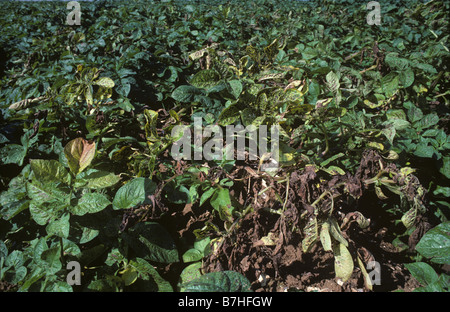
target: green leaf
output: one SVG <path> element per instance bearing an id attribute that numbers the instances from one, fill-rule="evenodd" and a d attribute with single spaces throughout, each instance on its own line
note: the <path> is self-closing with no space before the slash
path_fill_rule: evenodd
<path id="1" fill-rule="evenodd" d="M 46 230 L 49 235 L 55 235 L 59 237 L 67 238 L 69 234 L 70 227 L 69 218 L 70 220 L 70 215 L 69 213 L 65 213 L 59 218 L 55 220 L 54 220 L 47 225 Z"/>
<path id="2" fill-rule="evenodd" d="M 83 244 L 88 242 L 92 240 L 99 235 L 99 230 L 87 227 L 83 227 L 82 230 L 82 232 L 80 240 L 80 244 Z"/>
<path id="3" fill-rule="evenodd" d="M 92 189 L 96 189 L 96 190 L 114 186 L 116 184 L 120 181 L 120 177 L 110 172 L 93 169 L 88 169 L 78 175 L 74 183 L 74 187 L 83 187 Z"/>
<path id="4" fill-rule="evenodd" d="M 107 207 L 111 203 L 106 196 L 100 193 L 85 193 L 79 200 L 77 206 L 71 206 L 70 211 L 72 214 L 80 216 L 87 214 L 94 213 L 101 211 Z"/>
<path id="5" fill-rule="evenodd" d="M 337 222 L 334 217 L 331 217 L 327 220 L 329 220 L 330 226 L 330 233 L 333 237 L 335 239 L 346 247 L 348 247 L 348 241 L 344 238 L 339 226 Z"/>
<path id="6" fill-rule="evenodd" d="M 340 278 L 344 282 L 348 280 L 351 276 L 353 272 L 354 266 L 353 260 L 351 255 L 347 248 L 344 244 L 340 243 L 333 246 L 335 269 L 336 278 Z"/>
<path id="7" fill-rule="evenodd" d="M 430 230 L 424 235 L 416 246 L 416 250 L 423 256 L 429 259 L 433 262 L 441 264 L 450 264 L 450 222 L 446 221 L 448 222 L 444 222 Z"/>
<path id="8" fill-rule="evenodd" d="M 40 257 L 42 261 L 41 262 L 41 263 L 44 267 L 47 275 L 53 275 L 55 274 L 62 269 L 62 264 L 60 260 L 60 246 L 56 246 L 49 249 L 43 251 Z"/>
<path id="9" fill-rule="evenodd" d="M 330 225 L 328 222 L 324 222 L 321 227 L 320 235 L 320 239 L 323 247 L 325 251 L 332 251 L 332 244 L 331 237 L 329 233 Z"/>
<path id="10" fill-rule="evenodd" d="M 394 95 L 394 93 L 398 90 L 399 84 L 399 77 L 397 73 L 393 72 L 392 72 L 382 78 L 381 83 L 381 87 L 386 97 L 390 97 Z"/>
<path id="11" fill-rule="evenodd" d="M 184 263 L 186 263 L 198 261 L 202 259 L 203 257 L 203 253 L 198 250 L 194 248 L 190 248 L 192 249 L 188 249 L 183 255 L 182 258 Z"/>
<path id="12" fill-rule="evenodd" d="M 133 269 L 139 279 L 135 281 L 130 289 L 132 291 L 142 291 L 153 292 L 157 291 L 162 292 L 172 292 L 173 289 L 170 283 L 162 278 L 155 268 L 149 263 L 145 260 L 141 258 L 136 258 L 135 260 L 131 260 L 128 264 L 128 267 Z"/>
<path id="13" fill-rule="evenodd" d="M 229 190 L 225 188 L 218 188 L 214 193 L 211 198 L 210 203 L 213 208 L 217 211 L 218 211 L 220 216 L 222 220 L 229 220 L 232 215 L 233 209 L 229 192 Z"/>
<path id="14" fill-rule="evenodd" d="M 413 106 L 407 111 L 408 118 L 412 124 L 418 121 L 423 118 L 423 113 L 421 109 L 417 107 Z"/>
<path id="15" fill-rule="evenodd" d="M 416 123 L 415 124 L 416 127 L 421 130 L 424 129 L 428 128 L 437 124 L 439 121 L 440 120 L 438 115 L 433 113 L 426 115 Z"/>
<path id="16" fill-rule="evenodd" d="M 10 144 L 3 147 L 0 150 L 0 155 L 3 164 L 16 164 L 22 167 L 23 161 L 27 153 L 27 149 L 24 146 L 16 144 Z"/>
<path id="17" fill-rule="evenodd" d="M 181 286 L 202 276 L 202 262 L 198 261 L 200 262 L 195 262 L 191 264 L 184 268 L 180 275 L 179 280 L 179 286 Z"/>
<path id="18" fill-rule="evenodd" d="M 432 158 L 434 153 L 435 153 L 435 148 L 432 146 L 427 145 L 427 143 L 423 142 L 419 144 L 418 143 L 414 152 L 414 155 L 425 158 Z"/>
<path id="19" fill-rule="evenodd" d="M 398 53 L 392 52 L 390 53 L 388 53 L 385 58 L 385 61 L 390 67 L 401 70 L 405 69 L 409 66 L 409 62 L 407 59 L 398 57 Z"/>
<path id="20" fill-rule="evenodd" d="M 443 157 L 443 165 L 439 170 L 440 173 L 444 175 L 447 179 L 450 179 L 450 156 L 445 156 L 447 157 Z"/>
<path id="21" fill-rule="evenodd" d="M 328 88 L 333 92 L 339 91 L 338 90 L 340 86 L 339 79 L 339 77 L 333 71 L 330 71 L 326 76 L 326 80 Z"/>
<path id="22" fill-rule="evenodd" d="M 335 166 L 330 166 L 327 168 L 322 168 L 324 171 L 331 175 L 345 175 L 345 171 L 339 167 Z"/>
<path id="23" fill-rule="evenodd" d="M 171 97 L 175 100 L 179 102 L 186 103 L 192 102 L 197 95 L 201 95 L 203 94 L 202 90 L 194 86 L 182 85 L 177 88 L 172 92 Z"/>
<path id="24" fill-rule="evenodd" d="M 48 222 L 58 217 L 58 212 L 66 208 L 69 204 L 65 202 L 61 201 L 53 200 L 45 202 L 40 202 L 36 200 L 32 200 L 29 205 L 29 210 L 32 217 L 35 222 L 40 225 L 44 225 Z"/>
<path id="25" fill-rule="evenodd" d="M 212 187 L 210 187 L 201 195 L 199 205 L 201 206 L 212 196 L 216 189 Z"/>
<path id="26" fill-rule="evenodd" d="M 411 86 L 414 82 L 414 71 L 411 69 L 409 68 L 405 70 L 400 72 L 399 77 L 400 82 L 404 88 L 407 88 Z"/>
<path id="27" fill-rule="evenodd" d="M 438 274 L 435 271 L 429 264 L 422 262 L 417 262 L 415 263 L 411 263 L 405 264 L 405 267 L 410 271 L 412 276 L 417 279 L 417 281 L 423 285 L 424 286 L 431 284 L 437 281 L 439 278 Z"/>
<path id="28" fill-rule="evenodd" d="M 130 229 L 124 236 L 125 240 L 138 256 L 144 259 L 161 263 L 171 263 L 179 261 L 178 252 L 173 240 L 167 230 L 159 224 L 155 222 L 146 222 L 144 223 L 139 223 Z"/>
<path id="29" fill-rule="evenodd" d="M 210 69 L 206 69 L 198 72 L 194 75 L 190 81 L 191 85 L 197 88 L 203 88 L 207 89 L 216 85 L 220 82 L 220 76 L 218 72 L 217 74 L 217 71 Z"/>
<path id="30" fill-rule="evenodd" d="M 147 204 L 151 202 L 149 196 L 155 192 L 156 188 L 156 184 L 151 180 L 147 178 L 139 177 L 129 182 L 121 187 L 116 193 L 113 202 L 113 209 L 117 210 L 120 209 L 127 209 L 133 207 L 137 205 Z"/>
<path id="31" fill-rule="evenodd" d="M 69 173 L 66 169 L 62 164 L 55 160 L 33 159 L 30 163 L 32 169 L 35 176 L 39 181 L 43 183 L 50 182 L 61 182 L 66 184 L 70 184 L 71 178 Z"/>
<path id="32" fill-rule="evenodd" d="M 242 93 L 243 87 L 242 83 L 238 80 L 232 80 L 227 83 L 229 93 L 235 98 L 233 99 L 238 99 L 240 94 Z"/>
<path id="33" fill-rule="evenodd" d="M 241 274 L 237 272 L 231 271 L 221 271 L 219 272 L 214 272 L 208 273 L 190 281 L 181 285 L 181 291 L 188 292 L 249 292 L 251 286 L 249 281 Z"/>

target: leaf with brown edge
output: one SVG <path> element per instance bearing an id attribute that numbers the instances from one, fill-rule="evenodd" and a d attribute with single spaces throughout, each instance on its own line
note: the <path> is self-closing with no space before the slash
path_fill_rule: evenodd
<path id="1" fill-rule="evenodd" d="M 95 155 L 96 146 L 95 142 L 91 142 L 86 140 L 82 138 L 76 138 L 68 143 L 64 148 L 64 152 L 67 159 L 69 167 L 71 171 L 74 175 L 77 175 L 85 169 L 92 161 Z"/>

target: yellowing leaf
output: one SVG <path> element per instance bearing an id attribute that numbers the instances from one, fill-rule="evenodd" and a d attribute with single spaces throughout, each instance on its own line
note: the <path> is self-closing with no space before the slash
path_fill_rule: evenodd
<path id="1" fill-rule="evenodd" d="M 369 142 L 367 145 L 374 148 L 379 150 L 382 151 L 384 150 L 384 145 L 380 143 L 376 142 Z"/>
<path id="2" fill-rule="evenodd" d="M 101 86 L 105 88 L 113 88 L 115 85 L 114 81 L 110 78 L 106 77 L 101 77 L 103 78 L 98 79 L 94 84 Z"/>
<path id="3" fill-rule="evenodd" d="M 76 175 L 83 171 L 86 167 L 90 165 L 95 155 L 96 146 L 95 142 L 90 142 L 82 138 L 76 138 L 68 143 L 64 148 L 64 152 L 67 159 L 69 167 L 72 173 Z"/>

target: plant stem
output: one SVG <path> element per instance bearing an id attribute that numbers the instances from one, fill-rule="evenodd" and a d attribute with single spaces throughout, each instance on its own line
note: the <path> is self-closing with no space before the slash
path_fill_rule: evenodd
<path id="1" fill-rule="evenodd" d="M 61 238 L 60 236 L 60 256 L 61 262 L 64 268 L 66 267 L 64 256 L 63 240 L 62 236 Z"/>

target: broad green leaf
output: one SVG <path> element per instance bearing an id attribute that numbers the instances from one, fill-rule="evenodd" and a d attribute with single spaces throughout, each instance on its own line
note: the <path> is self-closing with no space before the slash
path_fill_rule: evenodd
<path id="1" fill-rule="evenodd" d="M 27 153 L 27 149 L 24 146 L 16 144 L 10 144 L 5 146 L 0 149 L 0 156 L 3 164 L 16 164 L 22 167 L 23 161 Z"/>
<path id="2" fill-rule="evenodd" d="M 203 88 L 207 89 L 216 85 L 220 82 L 220 75 L 215 70 L 211 69 L 206 69 L 198 72 L 192 77 L 190 81 L 189 81 L 191 85 L 197 88 Z"/>
<path id="3" fill-rule="evenodd" d="M 46 225 L 50 221 L 56 217 L 55 214 L 60 210 L 67 207 L 58 202 L 49 202 L 44 204 L 35 201 L 31 201 L 29 205 L 29 210 L 32 218 L 37 224 L 42 225 Z"/>
<path id="4" fill-rule="evenodd" d="M 108 249 L 105 245 L 101 244 L 95 246 L 88 249 L 86 249 L 76 255 L 76 260 L 80 262 L 81 266 L 87 266 L 105 253 Z"/>
<path id="5" fill-rule="evenodd" d="M 172 292 L 173 289 L 170 283 L 162 278 L 155 268 L 149 263 L 145 260 L 141 258 L 136 258 L 135 260 L 131 260 L 128 264 L 128 267 L 132 269 L 137 275 L 138 279 L 133 282 L 130 289 L 132 291 L 139 291 L 156 292 L 154 291 L 163 292 Z M 133 278 L 134 273 L 129 277 Z"/>
<path id="6" fill-rule="evenodd" d="M 78 175 L 81 172 L 88 166 L 89 166 L 95 156 L 96 146 L 95 142 L 89 142 L 82 138 L 76 138 L 68 143 L 64 148 L 64 152 L 68 162 L 69 167 L 71 171 L 74 175 Z"/>
<path id="7" fill-rule="evenodd" d="M 87 214 L 94 213 L 101 211 L 107 207 L 111 203 L 106 196 L 100 193 L 85 193 L 79 200 L 77 206 L 71 206 L 70 211 L 72 214 L 80 216 Z"/>
<path id="8" fill-rule="evenodd" d="M 96 279 L 90 282 L 87 288 L 89 291 L 106 292 L 117 292 L 121 289 L 123 281 L 119 276 L 107 275 L 105 276 L 107 277 L 100 279 Z"/>
<path id="9" fill-rule="evenodd" d="M 423 118 L 423 113 L 421 109 L 417 107 L 413 106 L 407 111 L 408 118 L 412 124 L 418 121 Z"/>
<path id="10" fill-rule="evenodd" d="M 92 240 L 96 237 L 98 236 L 100 231 L 97 229 L 95 229 L 87 227 L 83 227 L 81 236 L 80 241 L 79 243 L 82 244 L 86 243 Z"/>
<path id="11" fill-rule="evenodd" d="M 347 248 L 344 244 L 340 243 L 334 245 L 333 248 L 336 278 L 340 278 L 344 282 L 348 280 L 351 276 L 353 272 L 354 266 L 353 260 L 351 255 Z"/>
<path id="12" fill-rule="evenodd" d="M 405 70 L 400 72 L 399 77 L 400 82 L 404 88 L 407 88 L 411 86 L 414 82 L 414 73 L 412 69 L 409 68 Z"/>
<path id="13" fill-rule="evenodd" d="M 17 184 L 15 187 L 12 183 L 10 183 L 7 190 L 0 193 L 0 218 L 7 220 L 11 219 L 22 211 L 28 208 L 29 204 L 29 200 L 26 196 L 26 186 L 22 182 L 20 188 Z"/>
<path id="14" fill-rule="evenodd" d="M 439 278 L 438 274 L 435 271 L 430 265 L 424 262 L 416 262 L 414 263 L 409 263 L 405 264 L 405 267 L 410 271 L 412 276 L 417 279 L 417 281 L 423 285 L 424 286 L 431 284 L 437 281 Z"/>
<path id="15" fill-rule="evenodd" d="M 55 274 L 62 269 L 62 264 L 60 258 L 60 253 L 61 251 L 60 246 L 56 246 L 42 252 L 41 257 L 40 255 L 41 261 L 41 263 L 44 267 L 47 275 L 53 275 Z"/>
<path id="16" fill-rule="evenodd" d="M 184 263 L 186 263 L 198 261 L 202 259 L 203 258 L 203 254 L 198 250 L 194 248 L 190 248 L 192 249 L 188 249 L 183 255 L 182 258 Z"/>
<path id="17" fill-rule="evenodd" d="M 171 263 L 179 261 L 178 252 L 173 240 L 167 230 L 159 224 L 155 222 L 147 222 L 143 223 L 139 223 L 130 229 L 124 237 L 125 240 L 138 256 L 144 259 L 161 263 Z"/>
<path id="18" fill-rule="evenodd" d="M 430 230 L 424 235 L 416 246 L 416 250 L 423 256 L 429 259 L 433 262 L 441 264 L 450 264 L 450 222 L 447 221 L 442 223 Z"/>
<path id="19" fill-rule="evenodd" d="M 220 216 L 222 220 L 230 220 L 231 216 L 232 216 L 233 208 L 230 197 L 229 190 L 225 188 L 218 188 L 214 193 L 211 198 L 210 203 L 213 208 L 217 211 L 218 211 Z"/>
<path id="20" fill-rule="evenodd" d="M 421 144 L 417 144 L 414 154 L 415 155 L 419 157 L 428 158 L 432 158 L 434 153 L 435 153 L 435 149 L 434 147 L 429 145 L 426 143 L 419 143 Z"/>
<path id="21" fill-rule="evenodd" d="M 33 181 L 26 184 L 27 196 L 37 203 L 42 203 L 57 202 L 61 204 L 68 204 L 70 201 L 70 190 L 66 188 L 60 187 L 62 186 L 55 183 L 49 183 L 43 184 L 36 180 Z"/>
<path id="22" fill-rule="evenodd" d="M 235 104 L 232 104 L 223 110 L 220 114 L 218 119 L 218 123 L 222 126 L 226 126 L 232 124 L 238 120 L 240 116 L 240 110 L 239 106 L 236 102 Z"/>
<path id="23" fill-rule="evenodd" d="M 228 88 L 229 92 L 234 98 L 234 99 L 238 99 L 240 94 L 242 93 L 243 87 L 241 81 L 237 80 L 232 80 L 227 83 Z"/>
<path id="24" fill-rule="evenodd" d="M 129 182 L 121 187 L 116 193 L 113 202 L 113 209 L 117 210 L 120 209 L 127 209 L 139 205 L 150 203 L 150 199 L 149 196 L 155 192 L 156 188 L 156 184 L 151 180 L 147 178 L 139 177 Z"/>
<path id="25" fill-rule="evenodd" d="M 197 239 L 194 243 L 194 247 L 195 249 L 200 251 L 202 255 L 203 256 L 207 256 L 210 252 L 211 251 L 210 246 L 211 241 L 210 237 L 208 237 L 201 239 Z"/>
<path id="26" fill-rule="evenodd" d="M 211 187 L 206 190 L 206 191 L 201 194 L 199 205 L 201 206 L 213 195 L 216 189 L 213 187 Z"/>
<path id="27" fill-rule="evenodd" d="M 81 187 L 93 189 L 101 189 L 113 186 L 120 181 L 120 177 L 111 172 L 103 171 L 95 169 L 89 169 L 79 174 L 74 182 L 74 187 Z"/>
<path id="28" fill-rule="evenodd" d="M 394 93 L 398 90 L 399 84 L 399 79 L 400 81 L 398 74 L 394 72 L 392 72 L 382 78 L 381 83 L 381 87 L 386 97 L 390 97 L 394 95 Z"/>
<path id="29" fill-rule="evenodd" d="M 231 271 L 221 271 L 219 272 L 214 272 L 208 273 L 190 281 L 181 285 L 181 291 L 188 292 L 250 292 L 250 282 L 241 274 L 237 272 Z"/>
<path id="30" fill-rule="evenodd" d="M 39 181 L 43 183 L 50 182 L 61 182 L 66 184 L 70 184 L 71 178 L 69 173 L 66 169 L 62 164 L 55 160 L 33 159 L 30 163 L 32 169 L 35 176 Z"/>
<path id="31" fill-rule="evenodd" d="M 183 285 L 202 276 L 202 262 L 198 261 L 200 262 L 195 262 L 190 264 L 184 268 L 180 275 L 179 280 L 179 285 Z"/>
<path id="32" fill-rule="evenodd" d="M 434 113 L 432 113 L 426 115 L 416 123 L 415 122 L 415 126 L 419 129 L 425 129 L 430 127 L 436 125 L 439 121 L 440 120 L 438 115 Z"/>
<path id="33" fill-rule="evenodd" d="M 171 97 L 175 100 L 179 102 L 186 103 L 192 102 L 197 95 L 201 95 L 203 94 L 202 90 L 194 86 L 183 85 L 181 86 L 180 86 L 172 92 Z"/>
<path id="34" fill-rule="evenodd" d="M 390 53 L 388 53 L 385 58 L 385 62 L 392 68 L 398 69 L 401 70 L 405 69 L 409 66 L 409 62 L 407 59 L 399 57 L 398 54 L 399 53 L 392 52 Z"/>
<path id="35" fill-rule="evenodd" d="M 61 217 L 57 219 L 52 221 L 47 225 L 46 230 L 49 235 L 55 235 L 59 237 L 67 238 L 69 234 L 70 226 L 69 220 L 70 218 L 70 213 L 66 213 L 61 216 Z"/>

